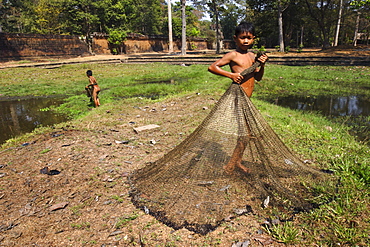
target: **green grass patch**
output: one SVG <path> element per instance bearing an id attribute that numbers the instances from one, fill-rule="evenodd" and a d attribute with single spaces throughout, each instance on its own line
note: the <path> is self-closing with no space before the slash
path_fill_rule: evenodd
<path id="1" fill-rule="evenodd" d="M 131 221 L 132 221 L 139 217 L 140 216 L 136 213 L 131 213 L 133 214 L 124 217 L 120 217 L 117 222 L 115 226 L 118 230 L 119 229 L 123 227 Z"/>

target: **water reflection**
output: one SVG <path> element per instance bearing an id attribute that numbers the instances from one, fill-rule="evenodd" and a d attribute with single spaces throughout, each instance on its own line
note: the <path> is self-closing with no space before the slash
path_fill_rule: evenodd
<path id="1" fill-rule="evenodd" d="M 31 131 L 40 126 L 47 126 L 66 121 L 67 117 L 50 111 L 40 110 L 45 109 L 53 105 L 58 105 L 62 103 L 62 99 L 50 98 L 30 98 L 32 99 L 16 100 L 0 100 L 0 144 L 4 143 L 5 141 L 9 139 Z"/>
<path id="2" fill-rule="evenodd" d="M 296 97 L 292 96 L 290 97 L 280 97 L 275 100 L 275 104 L 293 109 L 302 110 L 317 111 L 330 118 L 335 122 L 344 123 L 352 127 L 351 133 L 356 136 L 359 140 L 370 144 L 370 101 L 368 98 L 359 96 L 342 96 L 336 97 L 332 96 L 328 97 L 323 96 L 319 97 Z"/>
<path id="3" fill-rule="evenodd" d="M 327 97 L 323 96 L 319 97 L 298 97 L 292 96 L 290 97 L 280 97 L 275 100 L 275 104 L 293 109 L 304 110 L 318 111 L 322 114 L 326 116 L 370 116 L 370 100 L 366 99 L 359 96 L 353 96 Z"/>

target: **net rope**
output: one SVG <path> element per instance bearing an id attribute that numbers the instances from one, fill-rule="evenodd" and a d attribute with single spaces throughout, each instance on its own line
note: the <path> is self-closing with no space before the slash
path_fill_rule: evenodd
<path id="1" fill-rule="evenodd" d="M 175 229 L 186 228 L 197 233 L 206 234 L 219 226 L 224 219 L 261 209 L 263 204 L 269 198 L 269 205 L 296 210 L 309 210 L 314 206 L 307 201 L 310 191 L 302 184 L 314 181 L 325 180 L 325 174 L 307 165 L 285 145 L 245 94 L 240 85 L 233 83 L 223 95 L 200 125 L 186 139 L 160 159 L 134 172 L 130 178 L 131 190 L 130 195 L 133 203 L 162 222 Z M 225 169 L 231 165 L 231 169 Z"/>

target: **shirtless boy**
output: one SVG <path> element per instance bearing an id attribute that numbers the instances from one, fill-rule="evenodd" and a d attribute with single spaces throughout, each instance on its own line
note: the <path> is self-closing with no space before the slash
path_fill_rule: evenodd
<path id="1" fill-rule="evenodd" d="M 100 102 L 98 97 L 99 91 L 100 93 L 100 88 L 97 83 L 96 79 L 92 76 L 92 71 L 90 70 L 89 69 L 86 73 L 86 74 L 89 79 L 89 85 L 88 85 L 84 88 L 89 91 L 88 92 L 91 90 L 92 91 L 90 95 L 94 101 L 95 107 L 99 107 L 100 106 Z"/>
<path id="2" fill-rule="evenodd" d="M 255 37 L 255 29 L 252 23 L 242 22 L 235 28 L 235 34 L 233 37 L 237 47 L 235 51 L 232 51 L 226 54 L 220 59 L 214 62 L 213 64 L 209 66 L 208 70 L 212 73 L 230 78 L 235 83 L 240 84 L 243 90 L 249 98 L 252 96 L 255 80 L 260 81 L 263 76 L 265 63 L 268 59 L 267 55 L 263 54 L 257 60 L 261 62 L 261 66 L 251 73 L 247 75 L 243 76 L 240 73 L 251 66 L 255 62 L 256 58 L 255 53 L 248 51 L 253 45 Z M 250 170 L 241 164 L 243 153 L 246 147 L 246 138 L 241 138 L 238 139 L 236 147 L 231 158 L 227 165 L 224 166 L 225 171 L 230 174 L 234 171 L 235 167 L 237 167 L 248 174 Z M 229 64 L 231 72 L 222 69 L 222 67 Z"/>

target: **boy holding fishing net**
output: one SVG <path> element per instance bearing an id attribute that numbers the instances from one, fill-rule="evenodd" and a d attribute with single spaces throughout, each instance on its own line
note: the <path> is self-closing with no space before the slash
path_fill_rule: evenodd
<path id="1" fill-rule="evenodd" d="M 247 96 L 251 97 L 254 87 L 255 80 L 260 81 L 264 74 L 264 65 L 268 59 L 267 55 L 263 54 L 257 57 L 253 52 L 248 51 L 253 45 L 255 37 L 255 29 L 252 23 L 242 22 L 235 28 L 234 40 L 237 46 L 236 50 L 228 53 L 208 67 L 208 70 L 212 73 L 230 78 L 235 83 L 239 84 Z M 227 173 L 232 173 L 236 167 L 249 174 L 249 169 L 241 164 L 243 153 L 246 147 L 246 137 L 239 137 L 234 151 L 228 164 L 223 167 Z M 231 72 L 222 69 L 222 67 L 229 64 Z M 251 68 L 252 64 L 255 66 Z"/>

